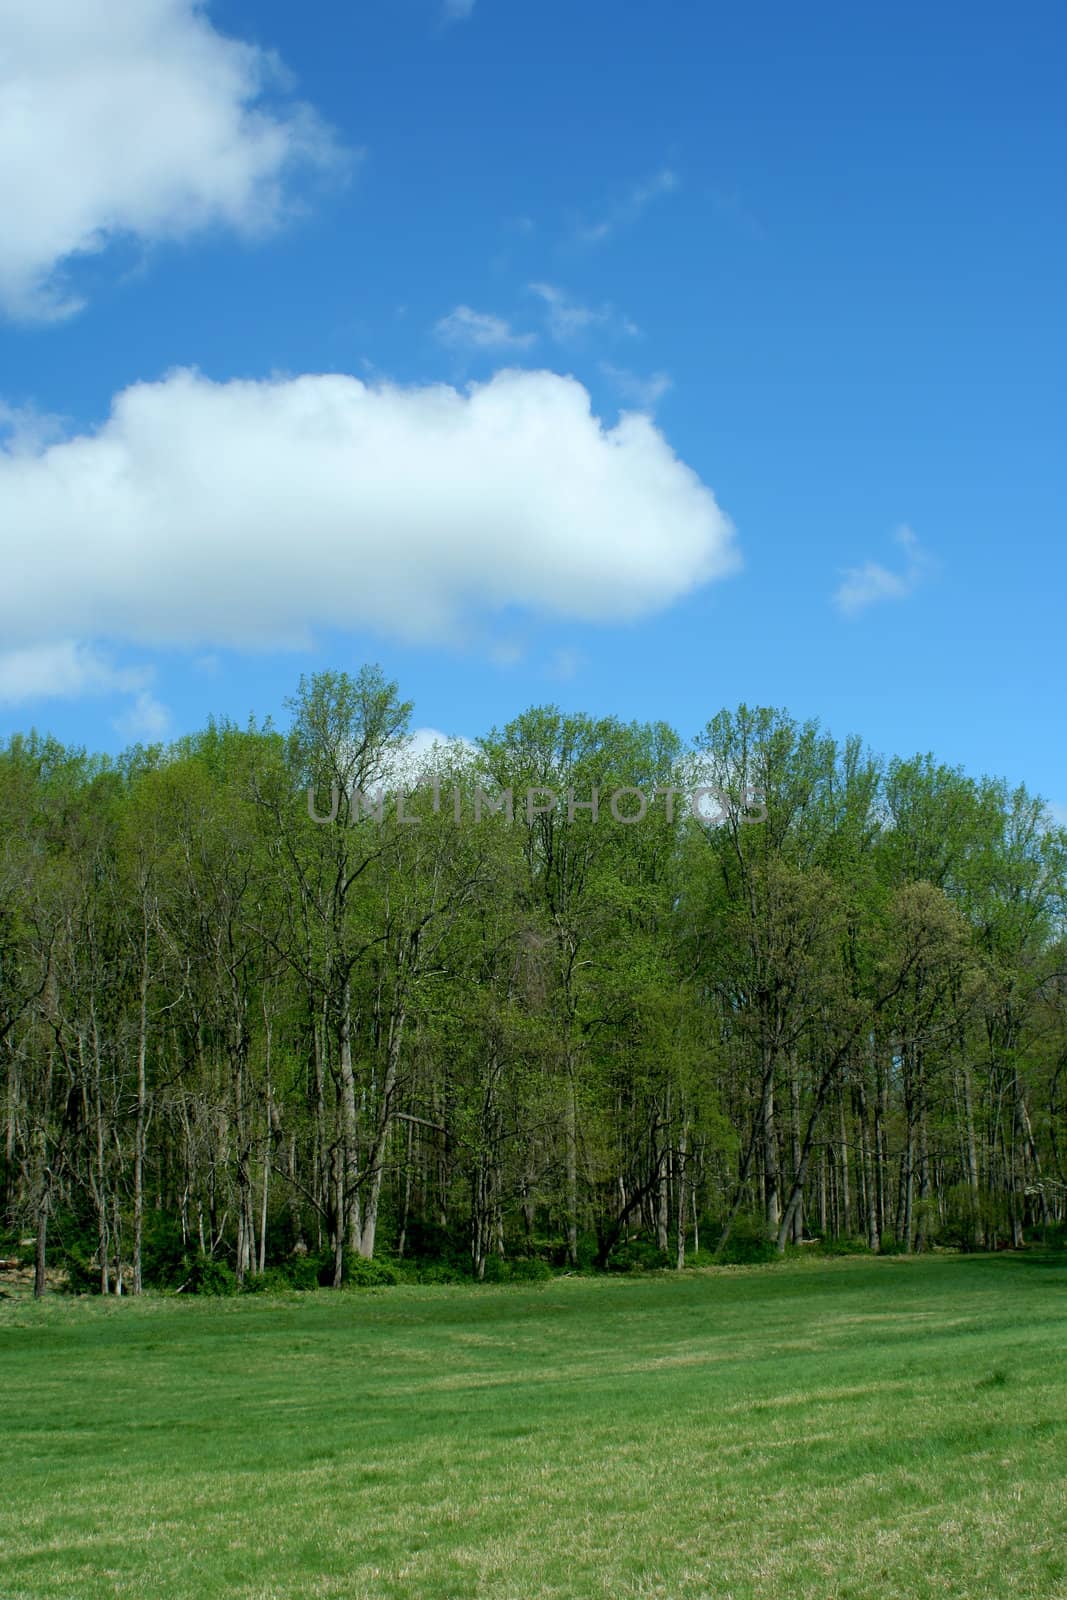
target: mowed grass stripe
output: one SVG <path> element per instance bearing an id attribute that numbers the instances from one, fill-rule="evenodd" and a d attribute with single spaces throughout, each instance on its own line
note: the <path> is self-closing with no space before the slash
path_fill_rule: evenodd
<path id="1" fill-rule="evenodd" d="M 539 1600 L 543 1597 L 892 1600 L 942 1596 L 1067 1600 L 1067 1264 L 1032 1256 L 860 1260 L 495 1288 L 411 1288 L 276 1299 L 4 1302 L 0 1307 L 3 1495 L 0 1499 L 1 1600 L 349 1597 L 353 1600 Z"/>

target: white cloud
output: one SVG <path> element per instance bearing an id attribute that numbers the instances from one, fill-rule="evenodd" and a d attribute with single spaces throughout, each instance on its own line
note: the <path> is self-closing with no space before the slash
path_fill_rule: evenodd
<path id="1" fill-rule="evenodd" d="M 839 609 L 847 615 L 856 615 L 869 606 L 883 600 L 905 598 L 912 591 L 905 576 L 894 573 L 877 563 L 868 562 L 859 567 L 848 569 L 845 577 L 835 594 L 835 600 Z"/>
<path id="2" fill-rule="evenodd" d="M 585 387 L 552 372 L 505 371 L 463 393 L 445 385 L 404 388 L 337 375 L 215 383 L 190 370 L 118 394 L 109 418 L 98 430 L 26 454 L 0 449 L 0 527 L 8 531 L 0 596 L 0 636 L 15 653 L 74 639 L 209 649 L 300 647 L 320 628 L 368 629 L 412 641 L 461 640 L 477 618 L 518 606 L 541 616 L 609 622 L 649 615 L 739 565 L 731 525 L 708 490 L 646 415 L 628 414 L 608 428 L 593 413 Z"/>
<path id="3" fill-rule="evenodd" d="M 0 652 L 0 705 L 17 706 L 50 699 L 78 700 L 89 697 L 132 696 L 125 711 L 114 719 L 113 726 L 127 737 L 160 740 L 170 727 L 170 714 L 147 688 L 155 673 L 150 666 L 118 667 L 94 646 L 68 639 Z"/>
<path id="4" fill-rule="evenodd" d="M 524 658 L 525 652 L 524 646 L 517 640 L 511 639 L 502 639 L 493 642 L 488 648 L 489 659 L 496 665 L 503 668 L 510 668 L 515 666 Z"/>
<path id="5" fill-rule="evenodd" d="M 403 750 L 391 764 L 388 776 L 391 784 L 412 787 L 435 773 L 446 770 L 454 763 L 464 763 L 478 754 L 478 747 L 464 735 L 450 735 L 431 727 L 421 727 L 412 731 Z"/>
<path id="6" fill-rule="evenodd" d="M 33 644 L 0 652 L 0 704 L 17 705 L 44 698 L 78 699 L 87 696 L 142 691 L 151 675 L 146 668 L 117 668 L 94 648 L 70 639 L 61 639 L 43 644 Z"/>
<path id="7" fill-rule="evenodd" d="M 37 411 L 33 406 L 19 407 L 10 406 L 0 399 L 0 446 L 12 454 L 35 454 L 52 441 L 64 437 L 64 420 L 58 416 Z"/>
<path id="8" fill-rule="evenodd" d="M 586 657 L 581 651 L 573 647 L 563 646 L 553 651 L 546 670 L 548 676 L 561 681 L 567 681 L 573 678 L 585 663 Z"/>
<path id="9" fill-rule="evenodd" d="M 672 386 L 672 381 L 667 374 L 660 372 L 645 378 L 606 362 L 602 362 L 599 369 L 614 385 L 624 400 L 631 402 L 642 410 L 652 411 L 656 404 Z"/>
<path id="10" fill-rule="evenodd" d="M 492 314 L 478 312 L 465 305 L 460 305 L 437 322 L 434 331 L 439 341 L 451 348 L 466 348 L 480 350 L 519 350 L 528 348 L 537 340 L 534 333 L 519 334 L 514 332 L 507 321 Z"/>
<path id="11" fill-rule="evenodd" d="M 926 577 L 934 565 L 933 559 L 921 546 L 915 534 L 906 526 L 901 526 L 894 535 L 895 541 L 902 547 L 907 559 L 903 570 L 893 571 L 876 562 L 867 562 L 860 566 L 848 569 L 834 596 L 835 605 L 845 616 L 856 616 L 873 604 L 889 600 L 900 600 L 909 597 Z"/>
<path id="12" fill-rule="evenodd" d="M 468 20 L 472 16 L 476 0 L 444 0 L 443 8 L 445 21 L 451 22 Z"/>
<path id="13" fill-rule="evenodd" d="M 276 225 L 287 211 L 286 182 L 296 167 L 333 165 L 339 157 L 331 135 L 310 107 L 290 102 L 280 106 L 266 97 L 285 84 L 284 70 L 274 54 L 215 32 L 200 0 L 4 0 L 0 25 L 0 310 L 20 318 L 56 318 L 72 314 L 84 303 L 63 281 L 62 268 L 75 255 L 100 251 L 120 236 L 152 241 L 181 238 L 213 224 L 255 233 Z"/>
<path id="14" fill-rule="evenodd" d="M 579 225 L 576 236 L 582 243 L 593 244 L 604 242 L 622 227 L 634 225 L 655 200 L 676 190 L 679 186 L 678 176 L 671 168 L 664 168 L 650 178 L 633 186 L 627 195 L 598 222 Z"/>
<path id="15" fill-rule="evenodd" d="M 170 726 L 170 712 L 148 690 L 139 692 L 133 705 L 127 712 L 115 719 L 114 727 L 126 737 L 137 740 L 146 740 L 153 743 L 163 740 Z"/>
<path id="16" fill-rule="evenodd" d="M 567 292 L 556 286 L 545 282 L 533 282 L 528 285 L 529 291 L 540 298 L 546 305 L 546 325 L 551 338 L 559 343 L 568 343 L 594 327 L 629 336 L 637 336 L 641 330 L 627 317 L 618 315 L 610 304 L 594 307 L 587 306 L 574 300 Z"/>
<path id="17" fill-rule="evenodd" d="M 474 754 L 478 751 L 473 741 L 462 735 L 451 735 L 431 727 L 423 727 L 413 730 L 409 736 L 406 753 L 410 762 L 422 768 L 428 757 L 434 757 L 438 752 L 455 750 L 461 753 Z"/>

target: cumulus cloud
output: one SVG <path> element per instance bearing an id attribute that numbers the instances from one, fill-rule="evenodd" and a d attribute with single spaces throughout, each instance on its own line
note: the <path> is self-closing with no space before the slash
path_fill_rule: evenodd
<path id="1" fill-rule="evenodd" d="M 910 528 L 903 526 L 896 531 L 894 538 L 905 553 L 906 559 L 903 569 L 893 570 L 871 560 L 858 567 L 847 569 L 834 597 L 835 605 L 845 616 L 855 617 L 873 605 L 884 601 L 905 599 L 911 595 L 932 569 L 933 561 Z"/>
<path id="2" fill-rule="evenodd" d="M 216 32 L 204 12 L 203 0 L 5 0 L 0 18 L 0 309 L 17 318 L 59 318 L 76 312 L 83 302 L 63 280 L 63 267 L 79 254 L 98 252 L 119 236 L 151 241 L 181 238 L 210 225 L 226 225 L 251 234 L 275 226 L 288 210 L 287 181 L 296 167 L 335 165 L 340 156 L 329 132 L 309 106 L 279 102 L 273 92 L 286 89 L 285 71 L 273 53 Z"/>
<path id="3" fill-rule="evenodd" d="M 516 606 L 545 617 L 610 622 L 650 615 L 739 565 L 732 526 L 708 490 L 646 415 L 627 414 L 609 428 L 595 415 L 583 385 L 550 372 L 506 370 L 462 392 L 443 384 L 406 388 L 337 375 L 216 383 L 190 370 L 120 392 L 100 429 L 28 452 L 0 449 L 0 522 L 8 546 L 0 598 L 0 634 L 15 653 L 92 639 L 146 646 L 269 648 L 304 646 L 320 628 L 369 629 L 413 642 L 461 640 L 478 618 Z"/>
<path id="4" fill-rule="evenodd" d="M 434 331 L 439 341 L 450 348 L 489 351 L 518 350 L 528 348 L 537 340 L 534 333 L 515 333 L 506 320 L 489 313 L 478 312 L 465 305 L 460 305 L 437 322 Z"/>

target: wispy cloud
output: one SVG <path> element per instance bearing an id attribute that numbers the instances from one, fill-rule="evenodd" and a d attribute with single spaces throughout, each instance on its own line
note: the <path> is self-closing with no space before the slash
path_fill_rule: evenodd
<path id="1" fill-rule="evenodd" d="M 113 720 L 113 726 L 126 737 L 160 740 L 170 727 L 170 714 L 148 689 L 155 672 L 151 666 L 120 667 L 93 645 L 67 639 L 0 652 L 0 705 L 16 706 L 50 699 L 71 700 L 119 695 L 134 696 L 124 711 Z"/>
<path id="2" fill-rule="evenodd" d="M 645 411 L 651 411 L 662 397 L 672 386 L 672 380 L 666 373 L 660 372 L 644 377 L 606 362 L 600 362 L 600 371 L 614 386 L 624 401 L 629 402 Z"/>
<path id="3" fill-rule="evenodd" d="M 575 231 L 579 242 L 592 245 L 604 242 L 621 229 L 635 224 L 654 201 L 675 191 L 681 182 L 673 170 L 665 167 L 648 179 L 633 186 L 623 199 L 607 211 L 605 215 L 593 223 L 580 223 Z"/>
<path id="4" fill-rule="evenodd" d="M 578 302 L 557 286 L 544 282 L 533 282 L 528 285 L 529 291 L 540 298 L 546 306 L 546 326 L 550 337 L 560 343 L 566 343 L 594 328 L 606 329 L 630 337 L 639 335 L 640 329 L 630 318 L 617 312 L 609 302 L 596 308 Z"/>
<path id="5" fill-rule="evenodd" d="M 114 720 L 115 729 L 128 738 L 155 743 L 163 739 L 169 730 L 171 722 L 170 712 L 149 691 L 143 690 L 138 694 L 132 708 Z"/>
<path id="6" fill-rule="evenodd" d="M 563 646 L 554 650 L 545 669 L 546 676 L 562 682 L 571 680 L 585 664 L 586 658 L 582 652 L 575 647 Z"/>
<path id="7" fill-rule="evenodd" d="M 834 594 L 834 603 L 844 616 L 855 617 L 873 605 L 881 602 L 907 599 L 929 574 L 935 564 L 933 559 L 922 547 L 914 532 L 908 526 L 901 526 L 894 535 L 895 541 L 902 549 L 906 557 L 904 567 L 893 570 L 873 561 L 846 570 L 842 581 Z"/>
<path id="8" fill-rule="evenodd" d="M 443 7 L 443 15 L 445 22 L 449 23 L 469 20 L 473 13 L 476 0 L 444 0 Z"/>
<path id="9" fill-rule="evenodd" d="M 0 704 L 15 705 L 46 698 L 77 699 L 85 696 L 135 692 L 145 688 L 152 672 L 145 668 L 119 668 L 93 647 L 70 639 L 22 647 L 0 652 Z"/>
<path id="10" fill-rule="evenodd" d="M 490 313 L 479 312 L 466 305 L 460 305 L 436 323 L 434 332 L 440 342 L 451 348 L 501 351 L 528 349 L 537 340 L 535 333 L 516 333 L 506 320 Z"/>
<path id="11" fill-rule="evenodd" d="M 767 229 L 757 216 L 747 207 L 736 191 L 713 188 L 707 193 L 716 212 L 721 219 L 756 240 L 764 240 L 767 236 Z"/>
<path id="12" fill-rule="evenodd" d="M 514 667 L 523 659 L 525 652 L 523 645 L 516 639 L 501 639 L 492 643 L 488 649 L 489 659 L 497 666 L 507 668 Z"/>

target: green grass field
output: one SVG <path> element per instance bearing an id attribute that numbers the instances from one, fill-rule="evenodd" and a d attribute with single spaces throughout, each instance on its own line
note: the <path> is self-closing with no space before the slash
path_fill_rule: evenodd
<path id="1" fill-rule="evenodd" d="M 1067 1597 L 1067 1265 L 1061 1255 L 825 1261 L 622 1279 L 565 1279 L 529 1287 L 413 1288 L 226 1300 L 8 1300 L 0 1303 L 0 1594 L 1 1600 L 331 1596 L 426 1600 L 659 1597 L 726 1600 Z"/>

